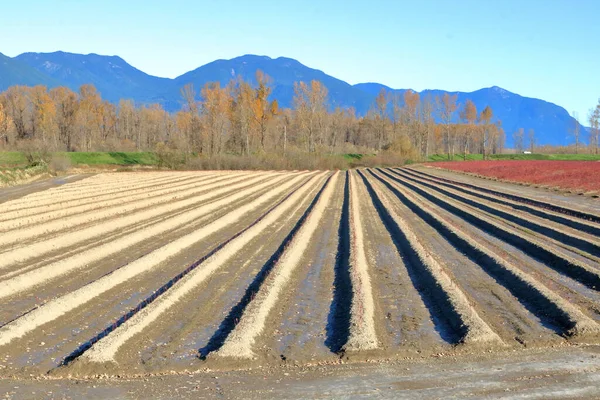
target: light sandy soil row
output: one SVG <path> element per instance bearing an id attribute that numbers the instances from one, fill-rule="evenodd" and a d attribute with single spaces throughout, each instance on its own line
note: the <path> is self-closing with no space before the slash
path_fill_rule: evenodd
<path id="1" fill-rule="evenodd" d="M 382 188 L 381 182 L 372 181 L 372 189 L 377 199 L 387 211 L 389 216 L 393 222 L 403 234 L 405 239 L 421 261 L 422 265 L 433 279 L 435 283 L 444 293 L 454 312 L 458 315 L 463 326 L 463 332 L 459 342 L 466 343 L 482 343 L 503 344 L 500 338 L 478 314 L 472 306 L 464 293 L 448 275 L 444 266 L 426 250 L 424 245 L 420 242 L 425 239 L 416 236 L 410 226 L 406 221 L 395 212 L 387 193 Z"/>
<path id="2" fill-rule="evenodd" d="M 224 184 L 237 182 L 245 178 L 243 175 L 239 177 L 225 178 L 216 178 L 196 181 L 189 183 L 184 186 L 173 186 L 169 184 L 164 185 L 164 188 L 154 192 L 147 190 L 139 194 L 132 194 L 123 198 L 119 196 L 110 199 L 82 205 L 73 205 L 57 210 L 46 212 L 37 213 L 33 215 L 23 216 L 19 218 L 0 222 L 0 232 L 5 232 L 17 229 L 24 229 L 31 225 L 40 225 L 55 220 L 63 220 L 77 216 L 84 216 L 94 212 L 115 210 L 115 207 L 124 207 L 128 205 L 135 205 L 141 208 L 146 207 L 150 201 L 165 201 L 165 199 L 172 200 L 194 196 L 201 192 Z"/>
<path id="3" fill-rule="evenodd" d="M 396 183 L 377 175 L 399 191 L 409 201 L 418 207 L 431 218 L 446 228 L 449 233 L 455 236 L 468 245 L 467 251 L 476 252 L 480 258 L 488 257 L 492 259 L 498 267 L 505 271 L 501 272 L 509 275 L 511 280 L 515 281 L 514 286 L 524 288 L 517 291 L 521 297 L 526 296 L 533 297 L 532 291 L 538 296 L 545 298 L 541 302 L 546 304 L 547 312 L 553 314 L 559 321 L 559 325 L 565 328 L 564 334 L 574 337 L 597 336 L 600 331 L 600 326 L 580 310 L 529 275 L 516 266 L 508 262 L 491 248 L 481 245 L 467 232 L 446 218 L 422 198 L 418 197 Z"/>
<path id="4" fill-rule="evenodd" d="M 233 201 L 243 198 L 259 190 L 277 183 L 281 183 L 285 178 L 279 178 L 274 181 L 268 180 L 262 183 L 253 185 L 247 189 L 239 191 L 235 194 L 158 223 L 113 242 L 109 242 L 69 257 L 22 274 L 7 280 L 0 281 L 0 298 L 11 296 L 21 291 L 29 289 L 50 280 L 78 269 L 84 268 L 95 261 L 108 257 L 147 239 L 189 223 L 193 220 L 203 217 Z"/>
<path id="5" fill-rule="evenodd" d="M 321 175 L 312 178 L 309 182 L 295 192 L 282 203 L 278 205 L 258 221 L 229 242 L 183 278 L 169 288 L 167 292 L 163 294 L 108 335 L 94 344 L 83 356 L 85 360 L 95 362 L 105 362 L 114 361 L 115 353 L 130 339 L 152 323 L 196 287 L 201 284 L 245 247 L 251 241 L 288 212 L 320 181 Z"/>
<path id="6" fill-rule="evenodd" d="M 12 201 L 6 208 L 6 212 L 0 216 L 0 220 L 4 221 L 15 218 L 46 212 L 58 210 L 68 207 L 92 203 L 108 199 L 113 199 L 117 197 L 125 197 L 130 193 L 134 194 L 138 192 L 157 190 L 162 189 L 164 184 L 168 184 L 174 187 L 195 181 L 200 182 L 204 180 L 219 178 L 219 176 L 198 175 L 200 176 L 176 177 L 164 178 L 161 180 L 153 180 L 149 182 L 144 181 L 140 183 L 129 185 L 117 185 L 113 182 L 108 182 L 99 187 L 97 191 L 91 192 L 84 187 L 77 187 L 77 194 L 69 193 L 52 192 L 47 194 L 45 198 L 32 198 L 25 196 Z"/>
<path id="7" fill-rule="evenodd" d="M 12 245 L 22 245 L 25 241 L 34 239 L 43 235 L 48 235 L 67 230 L 81 228 L 88 224 L 95 223 L 108 219 L 118 217 L 125 217 L 127 214 L 168 203 L 173 200 L 177 200 L 179 196 L 165 195 L 157 198 L 138 201 L 132 204 L 117 205 L 104 209 L 97 210 L 81 215 L 76 215 L 42 223 L 37 226 L 29 227 L 14 230 L 7 234 L 0 236 L 0 247 Z M 216 182 L 216 183 L 205 185 L 201 185 L 197 188 L 189 190 L 187 194 L 191 201 L 195 200 L 192 196 L 208 192 L 206 195 L 211 197 L 210 191 L 219 188 L 227 189 L 228 182 Z M 278 175 L 270 174 L 266 174 L 262 176 L 257 176 L 250 179 L 240 178 L 234 178 L 234 183 L 241 181 L 238 187 L 245 186 L 251 182 L 255 182 L 265 177 L 272 177 Z"/>
<path id="8" fill-rule="evenodd" d="M 280 218 L 266 227 L 240 251 L 172 306 L 157 319 L 144 329 L 142 333 L 134 336 L 115 354 L 115 363 L 102 363 L 86 362 L 82 356 L 66 367 L 54 371 L 55 374 L 67 374 L 87 375 L 115 368 L 142 373 L 153 373 L 170 369 L 180 370 L 202 362 L 199 358 L 213 348 L 230 322 L 235 322 L 234 314 L 240 303 L 240 299 L 246 297 L 270 260 L 286 240 L 322 188 L 326 177 L 323 177 L 307 194 Z M 244 218 L 243 226 L 249 226 L 270 210 L 265 208 Z M 196 257 L 181 265 L 187 266 L 211 256 L 214 252 L 196 251 Z M 173 273 L 154 277 L 153 282 L 165 282 L 171 279 L 177 271 Z M 220 240 L 230 240 L 238 231 L 230 229 L 223 232 Z M 218 247 L 204 242 L 198 249 L 216 249 Z M 286 199 L 287 195 L 279 198 L 271 204 L 278 204 Z M 323 309 L 328 310 L 327 301 L 322 301 Z M 89 336 L 81 335 L 86 340 L 95 335 L 93 331 Z M 173 316 L 177 316 L 177 323 L 173 324 Z M 198 259 L 198 254 L 205 254 L 202 258 Z M 74 315 L 69 319 L 76 321 Z M 128 286 L 136 285 L 132 281 Z M 130 310 L 125 308 L 123 313 Z"/>
<path id="9" fill-rule="evenodd" d="M 558 244 L 546 237 L 541 237 L 531 232 L 524 231 L 502 220 L 491 217 L 477 208 L 460 203 L 443 194 L 439 193 L 433 196 L 422 186 L 414 182 L 409 182 L 402 178 L 386 175 L 413 190 L 436 202 L 437 205 L 447 208 L 472 224 L 482 228 L 500 239 L 528 253 L 544 262 L 550 267 L 557 269 L 575 279 L 593 288 L 600 288 L 600 269 L 597 262 L 593 257 L 571 251 L 566 246 Z"/>
<path id="10" fill-rule="evenodd" d="M 284 290 L 293 271 L 298 265 L 303 253 L 308 246 L 312 237 L 319 225 L 320 218 L 331 200 L 334 192 L 334 187 L 340 175 L 339 171 L 331 178 L 314 207 L 274 267 L 254 298 L 246 308 L 239 322 L 227 338 L 220 349 L 213 354 L 220 357 L 243 358 L 250 358 L 254 356 L 253 346 L 257 336 L 263 331 L 269 313 L 276 303 L 281 291 Z"/>
<path id="11" fill-rule="evenodd" d="M 600 224 L 589 221 L 533 205 L 526 204 L 503 197 L 463 186 L 459 182 L 455 183 L 447 179 L 439 178 L 433 175 L 426 174 L 411 168 L 403 168 L 401 169 L 393 169 L 394 172 L 402 172 L 415 178 L 434 183 L 483 199 L 510 207 L 511 209 L 521 211 L 526 213 L 546 220 L 555 222 L 561 225 L 570 227 L 577 230 L 597 236 L 600 236 Z"/>
<path id="12" fill-rule="evenodd" d="M 350 273 L 353 294 L 350 312 L 350 325 L 348 342 L 342 347 L 346 351 L 358 351 L 371 350 L 379 347 L 374 321 L 374 315 L 375 309 L 369 272 L 370 264 L 367 260 L 365 249 L 363 221 L 359 204 L 359 190 L 354 172 L 349 172 L 347 176 L 350 194 L 349 199 L 350 251 Z M 360 195 L 365 195 L 361 190 Z"/>
<path id="13" fill-rule="evenodd" d="M 106 207 L 113 203 L 119 202 L 126 203 L 142 198 L 148 198 L 157 196 L 162 194 L 175 192 L 201 184 L 211 183 L 220 180 L 225 180 L 229 177 L 217 177 L 204 176 L 195 178 L 187 179 L 182 183 L 181 181 L 170 181 L 162 183 L 147 185 L 133 189 L 124 189 L 116 193 L 105 194 L 114 187 L 111 185 L 106 185 L 103 194 L 81 200 L 72 198 L 72 196 L 67 196 L 65 201 L 49 205 L 43 205 L 39 207 L 34 207 L 3 213 L 0 217 L 0 222 L 31 216 L 35 216 L 38 221 L 53 219 L 52 215 L 60 215 L 68 210 L 72 213 L 82 212 L 96 208 Z"/>
<path id="14" fill-rule="evenodd" d="M 188 176 L 176 176 L 169 174 L 164 174 L 159 176 L 147 175 L 137 175 L 136 177 L 124 178 L 121 173 L 117 175 L 109 174 L 97 174 L 73 184 L 57 186 L 46 190 L 32 193 L 18 199 L 5 202 L 6 210 L 12 211 L 37 207 L 39 205 L 50 205 L 70 198 L 77 199 L 92 198 L 99 195 L 120 193 L 133 187 L 152 185 L 159 185 L 174 179 L 178 181 L 191 178 Z M 107 183 L 114 186 L 111 192 L 107 192 L 105 187 Z"/>
<path id="15" fill-rule="evenodd" d="M 439 179 L 447 180 L 452 183 L 456 184 L 483 192 L 514 200 L 525 204 L 537 206 L 546 209 L 572 216 L 584 220 L 600 223 L 600 203 L 595 199 L 583 199 L 578 196 L 566 196 L 538 190 L 512 184 L 490 181 L 463 175 L 452 172 L 430 167 L 411 168 L 421 174 L 432 175 Z"/>
<path id="16" fill-rule="evenodd" d="M 181 252 L 206 236 L 214 232 L 236 223 L 247 213 L 261 206 L 279 194 L 288 190 L 299 181 L 306 179 L 305 174 L 291 178 L 252 202 L 229 213 L 223 217 L 144 256 L 83 287 L 64 296 L 52 300 L 17 319 L 0 327 L 0 346 L 5 345 L 42 325 L 51 321 L 104 293 L 111 288 L 124 282 L 141 273 L 151 270 L 175 255 Z M 247 196 L 247 193 L 241 193 L 240 196 Z"/>
<path id="17" fill-rule="evenodd" d="M 390 171 L 395 175 L 438 191 L 443 194 L 468 205 L 475 207 L 491 216 L 507 222 L 516 228 L 526 232 L 533 231 L 541 235 L 546 236 L 558 245 L 567 245 L 578 249 L 595 257 L 600 256 L 600 240 L 595 236 L 567 226 L 551 221 L 502 205 L 496 204 L 485 199 L 450 188 L 444 188 L 438 184 L 413 177 L 401 171 Z"/>
<path id="18" fill-rule="evenodd" d="M 521 206 L 514 200 L 451 186 L 404 171 L 362 170 L 339 174 L 325 184 L 328 174 L 258 173 L 190 174 L 175 183 L 151 174 L 161 187 L 146 183 L 146 191 L 154 193 L 203 184 L 224 183 L 218 187 L 136 211 L 78 225 L 46 235 L 35 236 L 0 254 L 0 302 L 0 375 L 25 377 L 50 371 L 51 375 L 84 377 L 97 374 L 162 374 L 204 369 L 291 368 L 349 362 L 392 360 L 517 352 L 525 347 L 550 348 L 597 342 L 600 319 L 600 292 L 593 287 L 591 275 L 580 275 L 566 257 L 600 272 L 600 265 L 577 248 L 562 246 L 540 232 L 522 230 L 507 214 L 562 230 L 589 241 L 597 240 L 584 228 L 595 224 L 530 205 Z M 141 183 L 113 174 L 96 179 L 89 186 L 100 192 Z M 22 276 L 34 277 L 37 270 L 49 275 L 41 281 L 3 297 L 4 284 Z M 62 203 L 75 208 L 86 204 L 90 198 Z M 81 187 L 72 187 L 63 194 L 77 196 Z M 14 221 L 34 214 L 32 208 Z M 541 214 L 529 213 L 526 208 L 537 209 Z M 167 173 L 175 181 L 180 173 Z M 75 261 L 75 267 L 60 264 Z M 574 224 L 561 223 L 560 217 Z"/>
<path id="19" fill-rule="evenodd" d="M 243 182 L 237 183 L 238 179 L 233 179 L 228 185 L 222 184 L 208 185 L 198 193 L 210 192 L 193 197 L 156 206 L 149 209 L 125 215 L 117 215 L 118 219 L 109 219 L 77 230 L 9 250 L 0 253 L 0 271 L 10 268 L 18 263 L 22 263 L 32 258 L 62 249 L 96 238 L 103 238 L 109 234 L 140 223 L 149 222 L 162 216 L 168 217 L 163 222 L 167 223 L 169 214 L 184 212 L 191 207 L 198 207 L 209 201 L 215 200 L 222 196 L 226 196 L 238 190 L 242 190 L 269 177 L 269 175 L 252 177 L 251 179 L 242 178 Z M 193 220 L 193 215 L 189 215 L 188 221 Z M 30 266 L 25 266 L 21 270 L 28 270 Z M 1 280 L 7 278 L 0 275 Z M 181 223 L 186 222 L 180 218 Z M 13 272 L 18 273 L 18 270 Z"/>

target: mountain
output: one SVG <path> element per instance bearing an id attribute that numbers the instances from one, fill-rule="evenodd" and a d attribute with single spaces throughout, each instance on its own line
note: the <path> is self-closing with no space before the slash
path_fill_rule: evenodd
<path id="1" fill-rule="evenodd" d="M 77 91 L 82 84 L 93 83 L 104 98 L 113 102 L 123 99 L 134 99 L 138 104 L 161 103 L 166 110 L 175 111 L 181 107 L 181 87 L 192 82 L 197 92 L 208 82 L 219 81 L 223 87 L 231 80 L 241 77 L 254 84 L 256 71 L 261 70 L 272 78 L 273 93 L 271 97 L 278 100 L 281 107 L 288 107 L 292 105 L 294 82 L 320 80 L 329 90 L 329 107 L 354 107 L 358 115 L 365 115 L 372 106 L 376 95 L 381 89 L 401 95 L 408 89 L 394 89 L 378 83 L 363 83 L 352 85 L 316 69 L 308 67 L 293 59 L 284 57 L 272 58 L 266 56 L 246 55 L 228 60 L 216 60 L 173 79 L 161 78 L 149 75 L 135 68 L 119 57 L 93 54 L 84 55 L 61 52 L 49 53 L 25 53 L 13 58 L 0 55 L 0 91 L 14 84 L 32 85 L 41 84 L 51 87 L 63 85 Z M 512 145 L 512 133 L 519 128 L 535 129 L 538 144 L 565 145 L 573 141 L 567 136 L 575 122 L 563 107 L 541 100 L 521 96 L 498 87 L 490 87 L 471 92 L 451 92 L 458 94 L 458 102 L 463 103 L 468 99 L 472 100 L 480 111 L 488 105 L 493 109 L 495 119 L 501 120 L 506 134 L 508 148 Z M 447 93 L 441 90 L 423 90 L 420 95 L 433 97 Z"/>
<path id="2" fill-rule="evenodd" d="M 43 74 L 49 76 L 75 91 L 85 84 L 93 84 L 100 93 L 103 98 L 112 102 L 117 102 L 121 99 L 127 99 L 131 98 L 141 103 L 151 103 L 156 102 L 163 103 L 168 100 L 161 94 L 173 84 L 170 79 L 151 76 L 133 67 L 118 56 L 105 56 L 94 54 L 82 55 L 58 51 L 53 53 L 24 53 L 14 58 L 28 65 Z"/>
<path id="3" fill-rule="evenodd" d="M 0 91 L 5 91 L 8 87 L 16 85 L 23 85 L 32 86 L 40 84 L 50 87 L 60 86 L 61 82 L 52 78 L 46 74 L 39 72 L 25 63 L 13 58 L 8 57 L 1 53 L 0 54 Z"/>
<path id="4" fill-rule="evenodd" d="M 241 77 L 255 85 L 255 71 L 260 70 L 273 78 L 274 87 L 272 96 L 277 99 L 282 107 L 291 107 L 294 93 L 294 83 L 301 81 L 309 82 L 315 80 L 321 81 L 328 90 L 331 107 L 353 107 L 358 110 L 367 111 L 372 102 L 372 96 L 358 91 L 350 84 L 326 74 L 322 71 L 310 68 L 291 58 L 280 57 L 275 59 L 265 56 L 246 55 L 228 60 L 217 60 L 175 78 L 176 87 L 181 87 L 188 83 L 193 83 L 195 88 L 201 88 L 208 82 L 219 81 L 223 87 L 231 80 Z"/>
<path id="5" fill-rule="evenodd" d="M 572 128 L 575 121 L 565 109 L 555 104 L 538 99 L 521 96 L 496 86 L 482 89 L 472 92 L 448 92 L 453 95 L 457 95 L 457 103 L 463 104 L 468 100 L 473 101 L 479 112 L 487 106 L 492 107 L 495 121 L 500 120 L 506 135 L 506 144 L 509 148 L 513 144 L 512 134 L 520 128 L 524 128 L 526 133 L 529 129 L 533 129 L 540 144 L 567 145 L 573 140 L 569 137 L 569 132 Z M 406 89 L 392 89 L 384 85 L 376 83 L 362 83 L 353 86 L 375 97 L 383 89 L 390 93 L 398 94 L 401 99 Z M 441 96 L 446 92 L 441 90 L 425 90 L 420 92 L 421 98 Z M 583 125 L 580 130 L 585 131 Z"/>

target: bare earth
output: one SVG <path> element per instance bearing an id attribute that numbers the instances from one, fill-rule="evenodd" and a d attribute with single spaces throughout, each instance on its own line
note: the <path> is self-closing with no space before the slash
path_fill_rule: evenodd
<path id="1" fill-rule="evenodd" d="M 594 398 L 600 390 L 600 200 L 495 182 L 423 167 L 339 172 L 148 172 L 96 174 L 0 190 L 0 394 L 8 398 L 205 398 L 341 398 L 372 397 L 399 398 Z"/>

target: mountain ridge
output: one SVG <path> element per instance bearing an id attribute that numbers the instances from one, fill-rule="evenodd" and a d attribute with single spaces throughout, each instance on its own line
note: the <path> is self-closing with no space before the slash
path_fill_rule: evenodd
<path id="1" fill-rule="evenodd" d="M 117 55 L 107 56 L 94 53 L 82 54 L 59 51 L 48 53 L 27 52 L 12 58 L 0 54 L 0 91 L 15 84 L 30 85 L 41 84 L 51 87 L 63 85 L 75 90 L 84 84 L 94 84 L 104 99 L 115 103 L 122 99 L 132 99 L 138 104 L 160 103 L 167 111 L 177 111 L 182 105 L 180 90 L 185 84 L 192 83 L 198 93 L 207 82 L 220 82 L 223 87 L 233 78 L 242 77 L 254 85 L 256 70 L 261 70 L 273 79 L 272 98 L 277 99 L 281 107 L 291 107 L 294 93 L 294 82 L 320 80 L 329 89 L 329 107 L 354 108 L 358 115 L 365 115 L 372 107 L 376 96 L 383 87 L 388 92 L 401 95 L 409 89 L 394 89 L 381 83 L 367 82 L 352 85 L 320 70 L 309 67 L 292 58 L 282 56 L 274 58 L 268 56 L 248 54 L 230 59 L 218 59 L 173 78 L 162 78 L 148 74 L 136 68 Z M 517 128 L 534 129 L 539 144 L 564 145 L 569 143 L 568 131 L 574 126 L 575 121 L 563 107 L 543 100 L 520 95 L 496 86 L 470 92 L 448 91 L 433 89 L 420 91 L 421 97 L 440 95 L 444 93 L 457 94 L 458 102 L 463 103 L 468 99 L 473 100 L 479 112 L 487 105 L 491 106 L 496 118 L 501 120 L 506 133 L 506 146 L 512 145 L 512 134 Z"/>

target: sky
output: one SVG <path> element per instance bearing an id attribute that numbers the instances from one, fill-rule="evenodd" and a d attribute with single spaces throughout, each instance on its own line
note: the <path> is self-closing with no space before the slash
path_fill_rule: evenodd
<path id="1" fill-rule="evenodd" d="M 484 87 L 498 86 L 524 96 L 540 98 L 563 106 L 571 113 L 575 111 L 584 124 L 589 109 L 596 105 L 600 96 L 600 53 L 598 49 L 600 0 L 345 0 L 251 0 L 169 0 L 49 0 L 3 1 L 0 7 L 0 53 L 13 57 L 24 52 L 63 51 L 88 54 L 119 55 L 134 67 L 153 75 L 172 78 L 217 59 L 227 59 L 246 54 L 289 57 L 350 83 L 378 82 L 394 88 L 435 89 L 470 92 Z"/>

